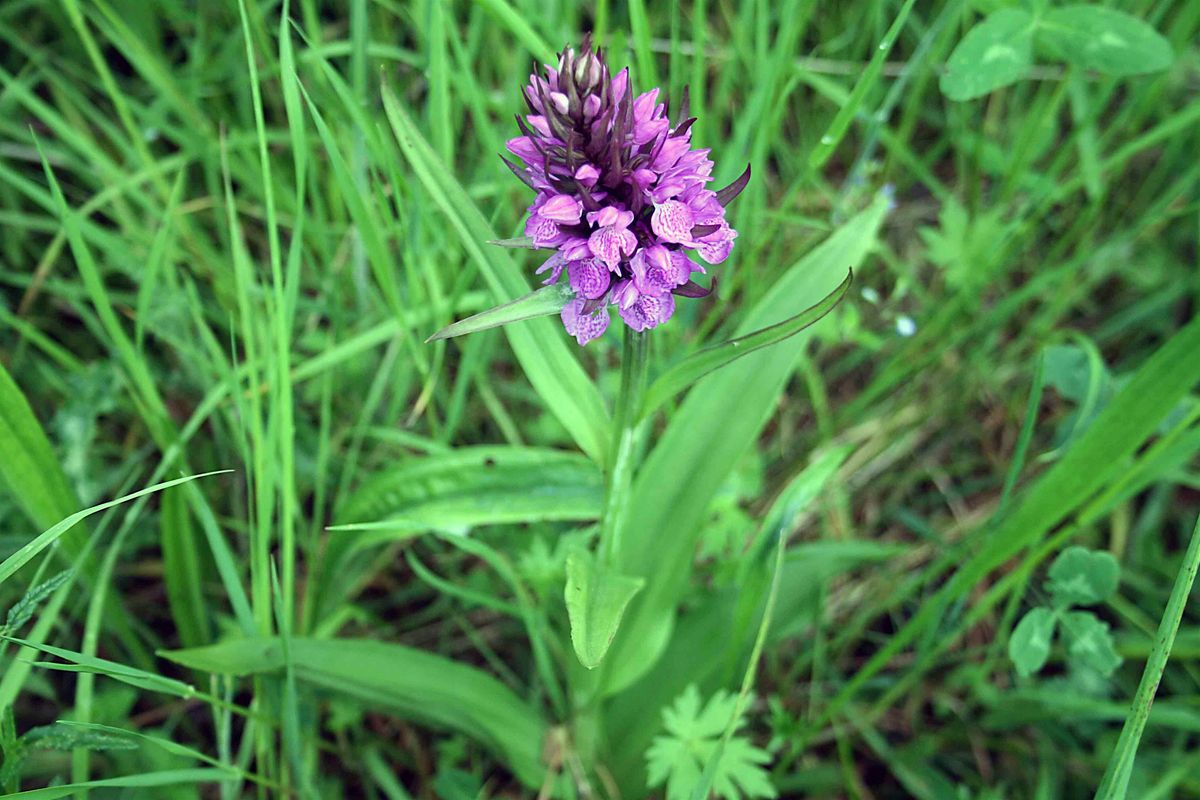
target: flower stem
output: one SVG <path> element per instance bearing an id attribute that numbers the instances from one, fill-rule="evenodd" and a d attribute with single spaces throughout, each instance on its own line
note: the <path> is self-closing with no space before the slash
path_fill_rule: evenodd
<path id="1" fill-rule="evenodd" d="M 619 557 L 624 529 L 624 521 L 633 474 L 636 468 L 636 446 L 639 410 L 647 368 L 647 340 L 644 334 L 625 327 L 622 360 L 621 381 L 613 420 L 614 434 L 607 473 L 599 542 L 601 563 L 614 565 Z"/>

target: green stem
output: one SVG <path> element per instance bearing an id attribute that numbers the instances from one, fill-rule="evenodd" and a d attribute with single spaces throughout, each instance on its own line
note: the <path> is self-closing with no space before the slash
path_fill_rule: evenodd
<path id="1" fill-rule="evenodd" d="M 624 335 L 621 382 L 613 420 L 614 436 L 606 478 L 605 495 L 600 527 L 599 554 L 602 563 L 610 565 L 615 564 L 619 556 L 624 528 L 624 521 L 633 474 L 636 468 L 636 450 L 638 407 L 641 401 L 647 366 L 647 341 L 645 335 L 626 328 Z"/>
<path id="2" fill-rule="evenodd" d="M 637 424 L 647 368 L 647 341 L 645 335 L 626 328 L 624 332 L 621 379 L 613 419 L 613 438 L 608 457 L 604 501 L 601 515 L 597 557 L 601 564 L 612 567 L 618 563 L 633 474 L 637 467 Z M 571 671 L 571 684 L 576 703 L 573 728 L 573 746 L 587 773 L 593 774 L 602 735 L 601 689 L 608 662 L 604 661 L 596 670 L 584 670 L 576 663 Z"/>

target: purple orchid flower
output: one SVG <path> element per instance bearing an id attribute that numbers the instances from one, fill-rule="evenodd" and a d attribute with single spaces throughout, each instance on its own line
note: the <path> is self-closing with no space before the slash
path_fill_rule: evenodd
<path id="1" fill-rule="evenodd" d="M 588 36 L 579 51 L 566 47 L 555 67 L 546 65 L 544 77 L 534 74 L 524 92 L 530 114 L 516 119 L 522 135 L 507 142 L 508 149 L 525 163 L 523 168 L 507 161 L 512 171 L 537 193 L 526 224 L 526 235 L 536 247 L 556 250 L 536 272 L 550 272 L 545 284 L 559 281 L 564 271 L 575 296 L 560 313 L 565 328 L 582 345 L 602 335 L 611 321 L 608 306 L 615 305 L 624 324 L 639 332 L 665 323 L 675 312 L 675 296 L 700 297 L 708 292 L 690 280 L 693 274 L 706 272 L 692 257 L 717 265 L 729 257 L 737 233 L 725 220 L 725 208 L 749 181 L 750 167 L 731 185 L 715 192 L 708 188 L 713 167 L 708 150 L 691 148 L 692 117 L 670 122 L 658 88 L 633 97 L 626 68 L 612 76 L 601 52 L 592 48 Z"/>

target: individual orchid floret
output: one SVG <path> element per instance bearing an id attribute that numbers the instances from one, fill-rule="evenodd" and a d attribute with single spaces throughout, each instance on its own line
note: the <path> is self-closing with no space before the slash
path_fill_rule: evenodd
<path id="1" fill-rule="evenodd" d="M 589 224 L 596 226 L 588 239 L 588 246 L 591 253 L 615 271 L 621 262 L 634 254 L 638 247 L 638 238 L 628 229 L 635 219 L 633 213 L 614 206 L 608 206 L 597 212 L 591 212 L 586 216 Z"/>
<path id="2" fill-rule="evenodd" d="M 529 113 L 516 119 L 521 135 L 508 142 L 508 149 L 525 164 L 506 163 L 536 194 L 526 223 L 525 234 L 533 247 L 556 250 L 536 272 L 549 274 L 545 284 L 561 281 L 564 271 L 574 296 L 560 312 L 565 329 L 582 345 L 602 335 L 611 320 L 608 306 L 615 305 L 623 322 L 636 332 L 651 329 L 668 321 L 675 311 L 675 296 L 703 297 L 710 291 L 692 281 L 692 274 L 706 272 L 698 262 L 718 264 L 728 258 L 737 234 L 725 218 L 725 208 L 749 182 L 749 168 L 732 184 L 716 192 L 709 188 L 713 166 L 708 149 L 692 148 L 691 129 L 695 120 L 682 113 L 673 123 L 657 88 L 634 96 L 626 69 L 612 75 L 602 54 L 585 39 L 581 49 L 566 48 L 555 66 L 546 65 L 544 76 L 533 74 L 524 94 Z"/>
<path id="3" fill-rule="evenodd" d="M 587 258 L 567 263 L 570 286 L 577 296 L 590 300 L 597 300 L 604 297 L 608 293 L 612 278 L 612 272 L 606 263 L 597 258 Z"/>
<path id="4" fill-rule="evenodd" d="M 602 335 L 608 327 L 610 320 L 610 315 L 607 307 L 601 304 L 591 308 L 592 301 L 577 296 L 568 302 L 561 312 L 561 317 L 565 328 L 568 333 L 574 336 L 580 345 L 584 345 Z"/>

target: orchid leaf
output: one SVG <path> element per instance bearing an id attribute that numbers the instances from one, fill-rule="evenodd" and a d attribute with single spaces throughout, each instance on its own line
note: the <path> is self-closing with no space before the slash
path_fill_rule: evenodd
<path id="1" fill-rule="evenodd" d="M 486 310 L 446 326 L 428 338 L 426 342 L 456 337 L 518 322 L 558 313 L 575 296 L 569 285 L 564 281 L 537 290 L 510 302 Z"/>
<path id="2" fill-rule="evenodd" d="M 627 605 L 645 583 L 643 579 L 620 574 L 601 564 L 587 550 L 576 550 L 568 556 L 566 566 L 567 577 L 565 599 L 570 625 L 571 638 L 577 656 L 582 664 L 589 669 L 593 669 L 600 664 L 612 643 Z"/>
<path id="3" fill-rule="evenodd" d="M 617 692 L 653 668 L 669 641 L 675 610 L 691 573 L 696 543 L 711 500 L 741 455 L 753 446 L 807 343 L 809 334 L 803 331 L 774 347 L 761 349 L 725 369 L 703 377 L 688 394 L 646 458 L 635 481 L 627 515 L 648 533 L 626 537 L 619 564 L 623 573 L 654 578 L 632 604 L 611 654 L 612 664 L 605 674 L 605 693 Z M 871 205 L 794 263 L 744 318 L 737 332 L 743 335 L 791 317 L 796 309 L 825 296 L 844 276 L 847 265 L 858 265 L 875 244 L 877 232 L 891 203 L 888 194 L 880 191 Z"/>
<path id="4" fill-rule="evenodd" d="M 507 248 L 524 249 L 539 249 L 528 236 L 515 237 L 504 239 L 494 239 L 488 240 L 488 244 L 494 245 Z"/>
<path id="5" fill-rule="evenodd" d="M 498 754 L 526 786 L 540 786 L 546 776 L 540 752 L 547 725 L 536 709 L 498 680 L 482 670 L 432 653 L 393 643 L 362 639 L 329 639 L 293 638 L 288 642 L 298 681 L 381 711 L 385 711 L 443 728 L 466 732 Z M 162 657 L 187 667 L 220 674 L 245 675 L 276 672 L 284 667 L 284 652 L 279 638 L 228 640 L 206 647 L 161 652 Z"/>
<path id="6" fill-rule="evenodd" d="M 648 416 L 673 396 L 687 388 L 704 376 L 758 349 L 776 344 L 798 333 L 818 321 L 831 311 L 845 295 L 852 281 L 852 271 L 840 285 L 813 306 L 786 320 L 700 351 L 671 367 L 650 386 L 646 393 L 641 412 L 643 418 Z"/>

